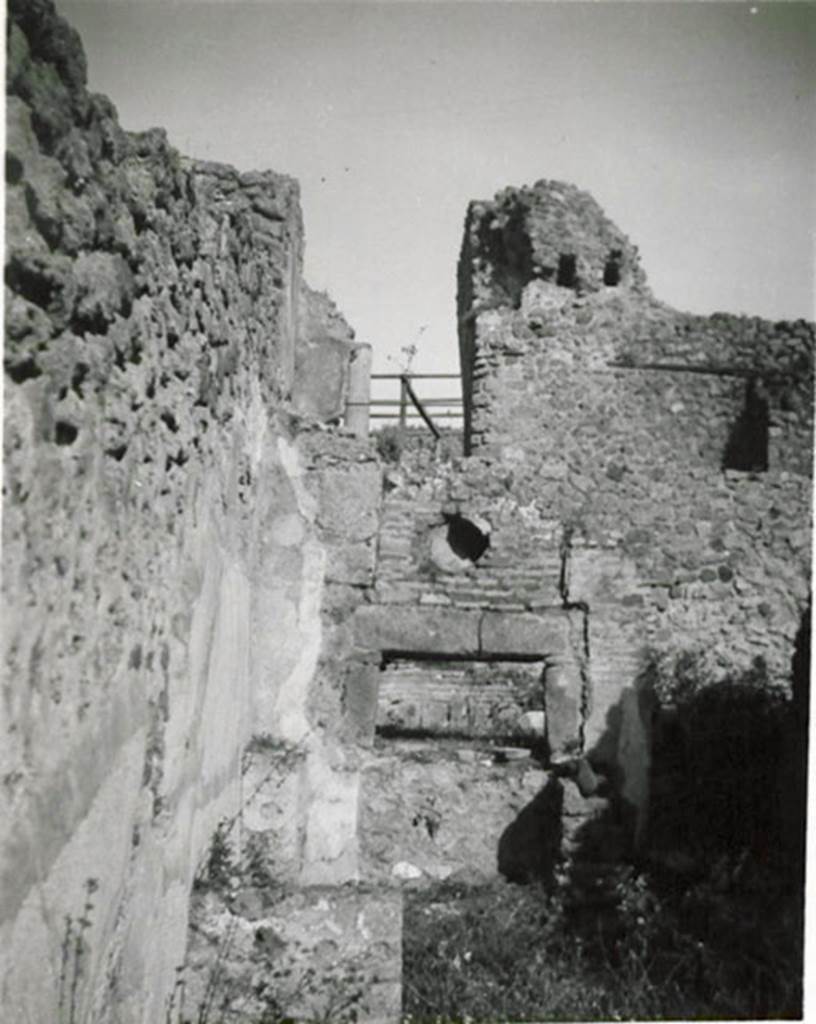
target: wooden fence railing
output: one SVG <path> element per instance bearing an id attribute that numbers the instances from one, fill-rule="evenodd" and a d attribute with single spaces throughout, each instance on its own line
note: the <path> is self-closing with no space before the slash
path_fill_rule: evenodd
<path id="1" fill-rule="evenodd" d="M 395 420 L 405 428 L 410 420 L 422 420 L 435 437 L 440 437 L 440 430 L 434 420 L 463 421 L 462 395 L 454 397 L 429 397 L 421 398 L 418 394 L 413 382 L 418 381 L 451 380 L 460 381 L 460 374 L 405 373 L 401 374 L 371 374 L 371 381 L 394 381 L 399 383 L 398 398 L 370 398 L 370 418 L 384 420 Z"/>

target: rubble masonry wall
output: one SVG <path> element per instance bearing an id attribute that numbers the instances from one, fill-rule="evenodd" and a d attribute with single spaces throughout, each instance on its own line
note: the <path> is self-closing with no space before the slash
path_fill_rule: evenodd
<path id="1" fill-rule="evenodd" d="M 318 429 L 303 455 L 288 412 L 294 392 L 301 423 L 342 416 L 352 337 L 329 300 L 307 292 L 301 282 L 303 237 L 297 183 L 273 172 L 250 173 L 180 157 L 160 130 L 126 134 L 107 98 L 88 93 L 82 44 L 47 0 L 9 4 L 3 570 L 4 700 L 0 1002 L 29 1020 L 155 1021 L 163 1018 L 186 944 L 189 889 L 219 821 L 234 819 L 249 797 L 245 748 L 253 740 L 300 750 L 303 768 L 287 811 L 297 835 L 288 873 L 296 884 L 343 881 L 356 872 L 356 796 L 341 738 L 340 689 L 320 674 L 321 659 L 337 657 L 333 613 L 323 606 L 328 577 L 354 605 L 367 572 L 379 494 L 379 469 L 366 446 L 319 455 L 326 436 Z M 300 348 L 313 354 L 323 341 L 331 351 L 331 378 L 311 392 L 295 371 Z"/>

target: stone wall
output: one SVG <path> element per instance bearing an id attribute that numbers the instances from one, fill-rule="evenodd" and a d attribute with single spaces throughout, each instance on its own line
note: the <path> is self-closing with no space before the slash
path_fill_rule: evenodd
<path id="1" fill-rule="evenodd" d="M 676 311 L 652 298 L 634 248 L 587 194 L 558 182 L 540 182 L 531 189 L 507 190 L 493 201 L 470 204 L 459 266 L 459 306 L 464 394 L 468 411 L 468 449 L 499 451 L 504 444 L 523 444 L 559 454 L 572 473 L 581 473 L 585 464 L 606 466 L 615 451 L 649 465 L 672 451 L 674 459 L 712 468 L 728 467 L 735 434 L 748 429 L 743 413 L 764 417 L 770 467 L 809 474 L 812 422 L 813 326 L 803 321 L 771 323 L 755 318 L 718 314 L 706 318 Z M 509 217 L 530 255 L 511 295 L 506 290 L 508 248 L 496 245 L 502 220 Z M 614 283 L 606 283 L 602 253 L 618 268 Z M 576 267 L 571 276 L 558 273 L 559 259 Z"/>
<path id="2" fill-rule="evenodd" d="M 304 286 L 301 290 L 301 299 L 299 315 L 300 334 L 295 356 L 295 374 L 292 392 L 293 408 L 296 413 L 326 423 L 348 422 L 347 411 L 351 382 L 350 365 L 360 349 L 369 348 L 354 342 L 354 333 L 329 296 Z"/>
<path id="3" fill-rule="evenodd" d="M 9 19 L 3 565 L 4 705 L 0 999 L 19 1019 L 146 1023 L 174 1018 L 185 962 L 190 994 L 209 990 L 215 965 L 227 963 L 239 1006 L 256 971 L 289 961 L 335 970 L 345 949 L 371 998 L 358 1015 L 371 1023 L 399 1019 L 400 885 L 456 877 L 469 881 L 500 872 L 516 880 L 551 875 L 562 851 L 594 816 L 615 828 L 613 796 L 633 808 L 636 839 L 648 808 L 654 667 L 688 654 L 713 681 L 751 677 L 789 696 L 791 658 L 809 596 L 813 326 L 677 313 L 652 298 L 635 248 L 586 194 L 555 182 L 502 192 L 494 202 L 470 204 L 458 274 L 467 457 L 443 459 L 416 445 L 385 475 L 366 441 L 330 428 L 354 408 L 354 433 L 365 434 L 368 353 L 328 299 L 301 282 L 303 237 L 296 182 L 271 172 L 249 173 L 180 157 L 160 131 L 124 133 L 108 100 L 87 92 L 82 47 L 48 0 L 12 0 Z M 305 974 L 285 1011 L 300 1013 Z"/>
<path id="4" fill-rule="evenodd" d="M 776 323 L 721 314 L 706 318 L 675 311 L 652 298 L 634 248 L 587 194 L 565 184 L 542 181 L 530 189 L 507 189 L 493 200 L 469 205 L 459 269 L 460 340 L 467 414 L 466 449 L 487 464 L 519 505 L 552 524 L 563 558 L 560 593 L 566 605 L 584 608 L 587 616 L 587 701 L 583 737 L 586 753 L 633 776 L 628 792 L 641 801 L 648 767 L 648 710 L 635 699 L 646 664 L 657 654 L 702 653 L 712 682 L 759 669 L 770 685 L 790 693 L 791 659 L 809 597 L 814 327 L 803 321 Z M 645 720 L 632 733 L 625 709 Z"/>
<path id="5" fill-rule="evenodd" d="M 300 424 L 341 416 L 352 345 L 336 313 L 301 289 L 302 231 L 297 183 L 273 172 L 249 173 L 180 157 L 159 129 L 133 135 L 122 130 L 110 101 L 88 92 L 82 45 L 48 0 L 9 4 L 3 579 L 4 700 L 0 1002 L 19 1020 L 153 1021 L 164 1019 L 177 968 L 184 958 L 190 888 L 220 820 L 233 820 L 249 797 L 246 752 L 277 744 L 301 753 L 298 796 L 288 807 L 298 837 L 291 876 L 297 884 L 353 878 L 356 836 L 355 783 L 344 752 L 339 694 L 321 666 L 336 655 L 335 607 L 323 601 L 328 579 L 352 606 L 369 567 L 379 491 L 377 467 L 367 449 L 348 452 L 319 430 L 298 444 L 289 399 L 296 392 Z M 299 349 L 323 344 L 328 316 L 335 352 L 325 402 L 297 374 Z"/>
<path id="6" fill-rule="evenodd" d="M 512 472 L 500 464 L 481 457 L 442 459 L 431 448 L 413 445 L 385 475 L 375 581 L 367 602 L 355 611 L 355 647 L 348 665 L 358 695 L 371 694 L 373 744 L 365 761 L 361 785 L 361 877 L 381 885 L 428 884 L 452 877 L 469 884 L 493 878 L 499 871 L 519 879 L 551 872 L 561 836 L 559 814 L 562 786 L 552 772 L 557 765 L 565 771 L 581 753 L 587 679 L 586 618 L 583 608 L 566 604 L 563 594 L 564 555 L 560 525 L 535 506 L 530 494 L 515 489 Z"/>

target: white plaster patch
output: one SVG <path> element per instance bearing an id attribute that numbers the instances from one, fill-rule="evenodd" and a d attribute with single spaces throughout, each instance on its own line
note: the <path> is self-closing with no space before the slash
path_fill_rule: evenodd
<path id="1" fill-rule="evenodd" d="M 365 910 L 360 910 L 357 915 L 356 926 L 357 930 L 361 935 L 365 941 L 369 941 L 371 937 L 371 933 L 367 926 L 365 916 Z"/>
<path id="2" fill-rule="evenodd" d="M 279 437 L 277 447 L 281 465 L 294 490 L 298 507 L 308 522 L 314 522 L 317 512 L 317 500 L 307 489 L 304 482 L 305 471 L 300 461 L 297 448 L 283 437 Z"/>
<path id="3" fill-rule="evenodd" d="M 237 763 L 239 753 L 247 735 L 250 694 L 249 654 L 250 646 L 250 589 L 247 577 L 234 566 L 226 566 L 218 583 L 212 630 L 207 653 L 206 684 L 194 721 L 198 734 L 201 782 L 205 784 L 223 773 L 229 774 Z"/>
<path id="4" fill-rule="evenodd" d="M 532 735 L 543 736 L 546 730 L 546 716 L 544 711 L 540 710 L 531 710 L 522 714 L 519 720 L 519 725 L 524 732 Z"/>
<path id="5" fill-rule="evenodd" d="M 252 475 L 256 476 L 268 443 L 268 432 L 269 428 L 268 415 L 260 393 L 260 384 L 258 380 L 250 377 L 250 385 L 251 393 L 249 402 L 244 406 L 245 410 L 242 417 L 247 433 L 247 445 Z"/>
<path id="6" fill-rule="evenodd" d="M 391 871 L 391 875 L 396 878 L 402 880 L 413 880 L 421 878 L 423 873 L 421 869 L 408 862 L 400 861 L 393 865 Z"/>
<path id="7" fill-rule="evenodd" d="M 295 606 L 280 593 L 273 591 L 267 593 L 264 609 L 264 621 L 259 624 L 260 628 L 275 630 L 275 642 L 269 645 L 270 653 L 269 668 L 284 668 L 285 674 L 282 678 L 272 674 L 263 680 L 263 689 L 259 696 L 259 720 L 262 729 L 289 743 L 298 744 L 309 734 L 311 728 L 306 713 L 311 683 L 317 667 L 322 641 L 321 608 L 327 557 L 324 547 L 315 539 L 305 534 L 304 522 L 315 522 L 316 501 L 307 490 L 303 479 L 304 471 L 296 448 L 280 437 L 278 443 L 281 466 L 292 486 L 300 514 L 297 518 L 305 537 L 301 546 L 302 566 L 299 582 L 300 594 Z M 291 668 L 285 667 L 290 657 L 295 659 Z M 281 656 L 281 647 L 286 655 L 286 661 Z"/>
<path id="8" fill-rule="evenodd" d="M 290 693 L 298 692 L 303 705 L 302 711 L 305 719 L 305 705 L 308 694 L 308 689 L 316 671 L 322 640 L 321 609 L 326 561 L 326 550 L 315 540 L 311 539 L 303 545 L 303 573 L 302 588 L 297 612 L 300 652 L 297 663 L 289 677 L 284 683 L 282 689 Z"/>
<path id="9" fill-rule="evenodd" d="M 360 777 L 358 772 L 344 770 L 342 765 L 333 762 L 321 736 L 315 736 L 310 743 L 304 770 L 304 790 L 301 803 L 306 807 L 305 835 L 301 881 L 305 884 L 336 884 L 357 879 L 357 827 Z"/>
<path id="10" fill-rule="evenodd" d="M 301 518 L 295 512 L 276 518 L 271 526 L 271 535 L 274 542 L 284 547 L 290 547 L 298 544 L 303 540 L 305 531 Z"/>

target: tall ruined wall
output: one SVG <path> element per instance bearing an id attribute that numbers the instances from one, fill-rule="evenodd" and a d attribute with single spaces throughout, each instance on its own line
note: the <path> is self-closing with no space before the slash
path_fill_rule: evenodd
<path id="1" fill-rule="evenodd" d="M 557 182 L 540 182 L 533 189 L 507 190 L 492 203 L 470 204 L 459 266 L 460 340 L 465 394 L 469 405 L 468 450 L 498 450 L 503 443 L 519 443 L 559 453 L 572 472 L 581 473 L 591 464 L 606 463 L 617 453 L 650 464 L 672 450 L 675 459 L 719 470 L 735 458 L 734 441 L 747 416 L 765 414 L 771 467 L 809 474 L 812 407 L 813 326 L 803 321 L 771 323 L 754 318 L 717 314 L 709 318 L 678 312 L 651 297 L 634 248 L 586 193 Z M 505 287 L 508 250 L 496 242 L 506 217 L 516 220 L 516 234 L 532 253 L 512 294 Z M 570 275 L 557 271 L 567 261 Z"/>
<path id="2" fill-rule="evenodd" d="M 458 303 L 460 359 L 463 381 L 466 451 L 481 442 L 484 402 L 479 399 L 478 389 L 492 366 L 483 349 L 481 315 L 493 309 L 519 309 L 526 286 L 534 280 L 553 296 L 574 292 L 591 296 L 602 293 L 607 284 L 624 285 L 636 295 L 649 295 L 637 250 L 604 214 L 591 197 L 568 185 L 552 182 L 545 191 L 549 202 L 542 202 L 542 182 L 532 188 L 508 188 L 497 194 L 492 202 L 472 202 L 468 208 L 458 268 Z"/>
<path id="3" fill-rule="evenodd" d="M 514 499 L 551 523 L 561 538 L 563 599 L 587 610 L 587 717 L 583 727 L 585 750 L 610 763 L 628 741 L 622 713 L 655 652 L 687 652 L 704 658 L 712 678 L 736 678 L 761 666 L 769 684 L 789 690 L 791 661 L 809 593 L 814 327 L 803 321 L 774 323 L 720 314 L 706 318 L 678 312 L 652 298 L 634 248 L 588 195 L 568 185 L 542 181 L 532 188 L 504 190 L 494 201 L 470 204 L 459 266 L 460 345 L 467 412 L 466 450 L 493 467 Z"/>
<path id="4" fill-rule="evenodd" d="M 335 558 L 324 522 L 335 496 L 322 470 L 310 470 L 298 451 L 286 408 L 296 379 L 296 348 L 309 335 L 301 316 L 302 229 L 297 184 L 289 178 L 181 158 L 158 129 L 134 135 L 122 131 L 110 101 L 87 92 L 84 56 L 77 37 L 45 0 L 9 4 L 3 569 L 3 691 L 0 1003 L 20 1019 L 160 1021 L 184 953 L 190 885 L 219 820 L 233 817 L 246 798 L 242 753 L 253 736 L 305 748 L 305 789 L 291 807 L 300 840 L 298 856 L 317 880 L 353 876 L 353 862 L 334 867 L 338 843 L 318 826 L 342 754 L 327 755 L 334 725 L 315 696 L 324 641 L 323 584 Z M 367 500 L 377 503 L 378 487 L 367 484 Z M 343 455 L 334 458 L 334 476 L 342 476 Z"/>

